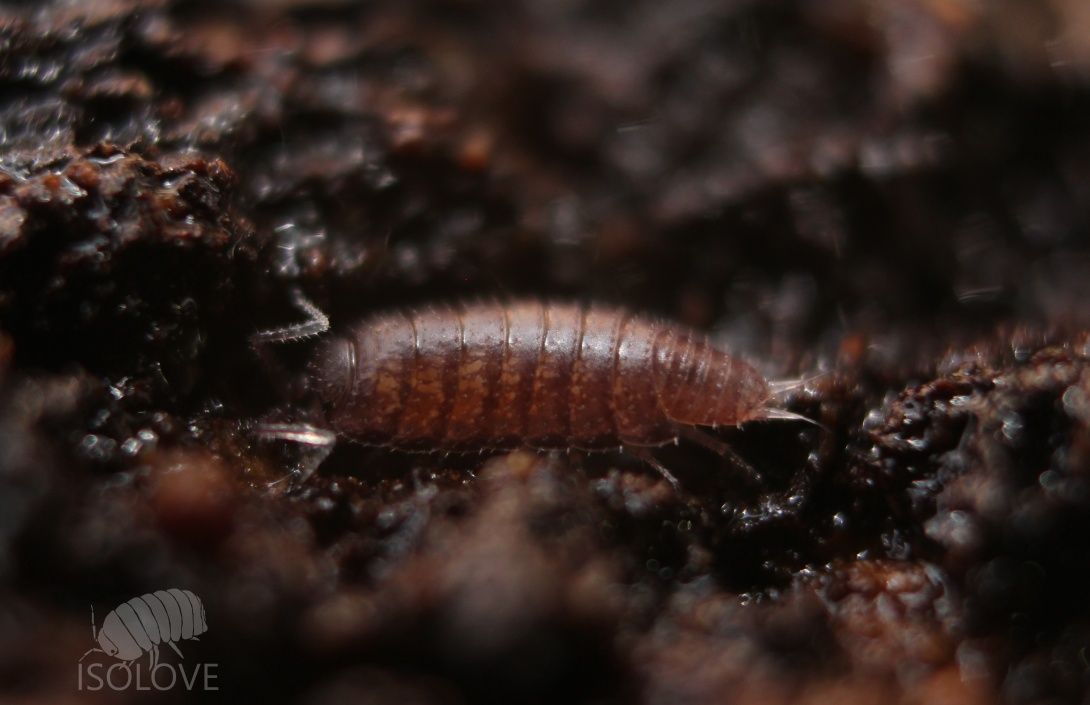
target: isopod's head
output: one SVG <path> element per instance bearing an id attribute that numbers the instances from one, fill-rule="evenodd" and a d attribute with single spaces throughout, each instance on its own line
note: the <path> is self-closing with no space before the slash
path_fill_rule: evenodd
<path id="1" fill-rule="evenodd" d="M 686 348 L 684 343 L 671 346 L 656 346 L 668 352 L 656 357 L 653 382 L 663 413 L 672 421 L 688 425 L 711 426 L 734 426 L 763 417 L 770 397 L 769 387 L 763 376 L 747 362 L 710 347 Z"/>
<path id="2" fill-rule="evenodd" d="M 115 610 L 108 613 L 97 635 L 97 639 L 100 647 L 104 652 L 121 660 L 128 661 L 141 657 L 143 651 Z"/>
<path id="3" fill-rule="evenodd" d="M 116 644 L 115 644 L 101 631 L 98 636 L 98 642 L 101 649 L 104 653 L 110 656 L 117 656 L 119 650 Z"/>
<path id="4" fill-rule="evenodd" d="M 327 414 L 334 412 L 349 392 L 354 382 L 356 363 L 354 346 L 348 338 L 340 337 L 331 337 L 323 342 L 318 348 L 308 368 L 308 386 L 321 402 Z"/>

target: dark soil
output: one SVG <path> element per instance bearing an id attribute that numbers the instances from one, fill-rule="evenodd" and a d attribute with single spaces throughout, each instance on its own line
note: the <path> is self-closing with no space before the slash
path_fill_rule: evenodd
<path id="1" fill-rule="evenodd" d="M 23 702 L 163 700 L 156 691 L 77 692 L 77 662 L 108 612 L 135 596 L 171 587 L 191 589 L 205 604 L 208 632 L 160 655 L 168 663 L 217 665 L 219 691 L 172 689 L 174 700 L 331 703 L 1080 703 L 1090 681 L 1090 334 L 1090 17 L 1083 0 L 977 3 L 948 0 L 493 2 L 9 0 L 0 4 L 0 699 Z M 301 290 L 341 326 L 374 311 L 465 299 L 531 296 L 614 303 L 702 328 L 774 379 L 808 378 L 783 404 L 825 427 L 772 421 L 718 433 L 766 477 L 761 488 L 741 483 L 730 463 L 687 444 L 658 453 L 685 485 L 680 494 L 636 459 L 616 454 L 412 455 L 342 444 L 305 483 L 290 479 L 304 449 L 255 434 L 258 421 L 319 421 L 300 380 L 313 340 L 253 350 L 250 335 L 299 320 L 292 293 Z"/>

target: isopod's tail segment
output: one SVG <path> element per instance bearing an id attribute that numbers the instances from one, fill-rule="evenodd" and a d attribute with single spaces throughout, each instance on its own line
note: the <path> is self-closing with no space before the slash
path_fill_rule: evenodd
<path id="1" fill-rule="evenodd" d="M 828 374 L 828 372 L 823 372 L 811 376 L 788 380 L 772 381 L 768 382 L 769 392 L 764 409 L 754 417 L 754 420 L 780 420 L 805 422 L 827 431 L 828 429 L 817 421 L 803 415 L 767 405 L 786 393 L 803 387 L 811 382 Z"/>
<path id="2" fill-rule="evenodd" d="M 336 443 L 336 434 L 332 431 L 308 424 L 298 423 L 260 423 L 253 428 L 253 433 L 258 439 L 268 441 L 282 441 L 303 446 L 304 450 L 302 456 L 293 469 L 293 474 L 301 482 L 307 480 L 328 456 Z M 281 479 L 272 484 L 278 484 Z"/>
<path id="3" fill-rule="evenodd" d="M 330 319 L 298 289 L 294 288 L 291 293 L 292 303 L 307 316 L 306 320 L 279 328 L 256 332 L 250 336 L 251 345 L 255 347 L 266 344 L 284 343 L 295 342 L 308 339 L 324 333 L 330 329 Z"/>

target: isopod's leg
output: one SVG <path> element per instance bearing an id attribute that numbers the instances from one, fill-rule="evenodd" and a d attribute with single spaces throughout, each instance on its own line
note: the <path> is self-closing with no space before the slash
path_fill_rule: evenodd
<path id="1" fill-rule="evenodd" d="M 282 441 L 298 444 L 304 448 L 301 457 L 291 473 L 301 481 L 308 479 L 332 451 L 336 443 L 336 435 L 333 431 L 302 423 L 261 423 L 254 427 L 253 432 L 259 439 L 267 441 Z"/>
<path id="2" fill-rule="evenodd" d="M 255 347 L 264 344 L 293 342 L 306 339 L 328 331 L 331 326 L 328 317 L 297 288 L 292 290 L 292 300 L 296 307 L 306 314 L 306 320 L 279 328 L 256 332 L 250 337 L 250 341 Z"/>
<path id="3" fill-rule="evenodd" d="M 164 642 L 173 649 L 176 654 L 180 657 L 178 658 L 185 659 L 180 650 L 177 645 L 172 641 L 168 641 L 170 640 Z"/>
<path id="4" fill-rule="evenodd" d="M 641 460 L 649 465 L 661 474 L 671 485 L 675 491 L 680 492 L 682 487 L 678 479 L 657 459 L 649 448 L 641 446 L 623 446 L 623 451 Z"/>
<path id="5" fill-rule="evenodd" d="M 97 648 L 92 648 L 85 652 L 81 657 L 79 661 L 82 662 L 86 657 L 92 653 L 104 653 L 103 649 Z"/>
<path id="6" fill-rule="evenodd" d="M 158 645 L 153 645 L 149 651 L 149 658 L 150 670 L 153 671 L 158 663 Z"/>
<path id="7" fill-rule="evenodd" d="M 748 480 L 755 484 L 761 484 L 763 479 L 759 472 L 730 448 L 728 444 L 695 427 L 679 424 L 676 428 L 677 433 L 687 439 L 700 445 L 725 458 L 740 471 L 745 475 Z"/>

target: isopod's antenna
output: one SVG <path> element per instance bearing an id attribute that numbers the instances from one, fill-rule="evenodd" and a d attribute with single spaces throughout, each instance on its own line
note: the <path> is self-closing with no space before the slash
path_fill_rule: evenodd
<path id="1" fill-rule="evenodd" d="M 256 332 L 250 336 L 251 345 L 258 346 L 265 344 L 294 342 L 304 340 L 322 334 L 330 329 L 330 322 L 328 317 L 297 288 L 293 288 L 291 293 L 292 303 L 308 316 L 306 320 L 279 328 Z"/>
<path id="2" fill-rule="evenodd" d="M 304 423 L 259 423 L 254 428 L 254 433 L 263 440 L 272 441 L 284 441 L 301 445 L 310 449 L 299 462 L 295 464 L 294 475 L 301 481 L 307 480 L 330 454 L 335 446 L 337 438 L 333 431 Z M 278 484 L 286 478 L 274 482 L 269 486 Z"/>
<path id="3" fill-rule="evenodd" d="M 91 605 L 91 621 L 92 641 L 97 642 L 97 636 L 94 617 L 93 606 L 93 602 Z M 105 652 L 100 648 L 92 648 L 83 654 L 79 660 L 80 663 L 89 655 L 96 652 L 103 653 Z"/>
<path id="4" fill-rule="evenodd" d="M 315 447 L 325 447 L 333 445 L 336 441 L 336 436 L 334 432 L 308 424 L 269 423 L 258 425 L 255 429 L 258 435 L 266 439 L 287 441 Z"/>
<path id="5" fill-rule="evenodd" d="M 270 487 L 290 478 L 304 481 L 310 477 L 331 452 L 336 442 L 336 436 L 331 431 L 303 423 L 256 423 L 249 428 L 261 441 L 284 441 L 304 446 L 305 450 L 302 458 L 295 462 L 291 472 L 282 479 L 270 483 Z M 317 306 L 306 297 L 297 286 L 291 289 L 291 299 L 294 305 L 306 315 L 306 320 L 278 328 L 257 332 L 251 335 L 249 340 L 256 353 L 272 367 L 276 364 L 263 346 L 269 344 L 297 342 L 322 334 L 330 329 L 330 319 Z M 180 651 L 174 646 L 180 657 Z"/>

